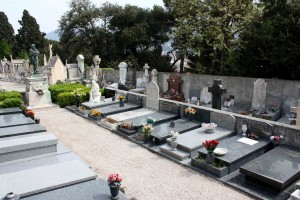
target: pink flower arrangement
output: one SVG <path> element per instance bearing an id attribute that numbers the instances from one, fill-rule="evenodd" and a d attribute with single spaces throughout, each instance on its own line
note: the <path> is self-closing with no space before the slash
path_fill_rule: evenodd
<path id="1" fill-rule="evenodd" d="M 114 173 L 116 174 L 110 174 L 107 181 L 108 183 L 108 185 L 120 186 L 123 179 L 118 173 Z"/>
<path id="2" fill-rule="evenodd" d="M 271 136 L 270 139 L 272 143 L 277 144 L 281 141 L 280 140 L 284 139 L 285 138 L 281 135 L 279 136 Z"/>

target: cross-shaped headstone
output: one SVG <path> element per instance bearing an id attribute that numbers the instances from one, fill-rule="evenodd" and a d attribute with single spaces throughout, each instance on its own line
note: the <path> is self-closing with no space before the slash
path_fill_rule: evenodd
<path id="1" fill-rule="evenodd" d="M 296 126 L 300 126 L 300 100 L 298 100 L 298 106 L 296 107 L 291 106 L 290 108 L 290 112 L 297 114 L 296 115 Z"/>
<path id="2" fill-rule="evenodd" d="M 148 72 L 148 71 L 150 67 L 149 65 L 148 67 L 148 63 L 145 63 L 144 67 L 143 67 L 145 70 L 145 75 L 149 75 Z"/>
<path id="3" fill-rule="evenodd" d="M 221 110 L 221 96 L 226 93 L 226 89 L 221 85 L 221 80 L 214 80 L 213 86 L 208 88 L 208 92 L 211 92 L 212 94 L 212 108 Z"/>
<path id="4" fill-rule="evenodd" d="M 149 67 L 147 63 L 146 62 L 143 68 L 145 69 L 145 74 L 143 76 L 143 85 L 146 86 L 146 85 L 149 81 L 149 75 L 148 71 L 150 67 L 150 65 Z"/>

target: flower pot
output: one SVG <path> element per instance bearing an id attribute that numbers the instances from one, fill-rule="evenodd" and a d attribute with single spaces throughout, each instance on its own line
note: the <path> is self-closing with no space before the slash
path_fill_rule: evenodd
<path id="1" fill-rule="evenodd" d="M 121 99 L 119 103 L 120 107 L 124 107 L 124 101 L 122 100 Z"/>
<path id="2" fill-rule="evenodd" d="M 246 131 L 247 133 L 247 126 L 248 125 L 244 124 L 242 126 L 242 136 L 246 137 L 247 136 Z"/>
<path id="3" fill-rule="evenodd" d="M 80 96 L 78 95 L 76 95 L 76 107 L 78 108 L 80 105 Z"/>
<path id="4" fill-rule="evenodd" d="M 172 140 L 171 138 L 170 142 L 171 148 L 172 151 L 176 151 L 177 149 L 176 150 L 177 145 L 177 141 L 176 140 Z"/>
<path id="5" fill-rule="evenodd" d="M 144 144 L 147 144 L 149 140 L 149 136 L 147 135 L 148 136 L 144 135 Z"/>
<path id="6" fill-rule="evenodd" d="M 207 129 L 206 128 L 205 133 L 211 134 L 215 132 L 215 129 Z"/>
<path id="7" fill-rule="evenodd" d="M 110 189 L 111 195 L 110 199 L 116 200 L 119 199 L 119 186 L 111 185 L 109 185 Z"/>
<path id="8" fill-rule="evenodd" d="M 189 121 L 192 121 L 193 119 L 193 115 L 189 114 L 188 117 Z"/>
<path id="9" fill-rule="evenodd" d="M 206 158 L 206 162 L 209 164 L 213 164 L 215 161 L 215 153 L 210 151 L 208 153 L 207 151 Z"/>
<path id="10" fill-rule="evenodd" d="M 37 124 L 40 124 L 40 118 L 37 117 L 34 119 Z"/>

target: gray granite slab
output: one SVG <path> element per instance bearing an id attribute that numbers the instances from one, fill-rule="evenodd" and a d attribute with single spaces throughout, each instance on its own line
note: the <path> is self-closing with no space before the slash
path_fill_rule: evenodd
<path id="1" fill-rule="evenodd" d="M 215 139 L 218 140 L 229 136 L 234 134 L 236 132 L 218 127 L 215 129 L 215 133 L 210 133 L 212 134 L 205 133 L 205 129 L 202 127 L 197 129 L 196 129 L 182 134 L 178 136 L 177 141 L 178 145 L 177 148 L 190 152 L 199 148 L 202 146 L 202 142 L 204 142 L 206 140 L 211 140 Z M 169 139 L 167 139 L 167 142 L 169 142 Z"/>
<path id="2" fill-rule="evenodd" d="M 124 107 L 120 107 L 119 104 L 113 104 L 105 106 L 99 108 L 95 108 L 95 110 L 97 110 L 101 112 L 104 116 L 115 114 L 128 111 L 136 109 L 141 108 L 141 105 L 130 103 L 124 103 Z"/>
<path id="3" fill-rule="evenodd" d="M 155 126 L 152 132 L 151 136 L 155 138 L 156 140 L 161 141 L 165 141 L 169 136 L 170 138 L 170 131 L 173 131 L 181 133 L 192 130 L 193 129 L 201 127 L 201 122 L 194 121 L 190 122 L 189 121 L 188 119 L 182 118 L 184 119 L 180 119 L 174 120 L 175 126 L 173 127 L 170 126 L 170 122 L 168 122 Z"/>
<path id="4" fill-rule="evenodd" d="M 144 115 L 153 114 L 151 113 L 156 113 L 157 111 L 150 109 L 146 108 L 142 108 L 140 109 L 134 110 L 120 113 L 108 116 L 110 117 L 108 118 L 111 118 L 118 122 L 124 121 L 130 119 L 130 118 L 139 117 Z"/>
<path id="5" fill-rule="evenodd" d="M 2 128 L 0 130 L 0 138 L 6 137 L 10 137 L 15 136 L 28 134 L 33 133 L 44 132 L 47 130 L 44 127 L 38 124 L 29 124 L 27 125 L 23 125 L 10 127 Z"/>
<path id="6" fill-rule="evenodd" d="M 14 108 L 1 108 L 0 111 L 0 115 L 15 114 L 22 113 L 22 110 L 20 108 L 16 107 Z"/>
<path id="7" fill-rule="evenodd" d="M 105 101 L 101 101 L 96 103 L 92 101 L 90 102 L 86 102 L 82 103 L 82 106 L 84 106 L 90 109 L 91 109 L 104 106 L 108 105 L 115 104 L 119 103 L 119 100 L 112 101 L 112 98 L 109 98 L 105 99 Z"/>
<path id="8" fill-rule="evenodd" d="M 155 119 L 155 123 L 162 123 L 160 122 L 171 120 L 176 118 L 180 116 L 178 115 L 173 113 L 163 112 L 154 112 L 156 113 L 152 113 L 144 115 L 137 117 L 131 118 L 127 120 L 126 121 L 126 122 L 131 123 L 136 127 L 140 127 L 146 124 L 148 116 L 154 119 Z"/>
<path id="9" fill-rule="evenodd" d="M 51 153 L 57 151 L 57 145 L 58 141 L 57 137 L 53 134 L 49 133 L 44 133 L 40 134 L 32 134 L 20 137 L 18 137 L 0 138 L 0 163 L 28 157 L 37 156 L 43 154 Z"/>
<path id="10" fill-rule="evenodd" d="M 85 165 L 81 161 L 77 160 L 73 160 L 68 162 L 56 163 L 56 164 L 28 169 L 0 175 L 0 195 L 1 197 L 5 196 L 8 192 L 13 192 L 20 195 L 21 197 L 39 193 L 66 186 L 82 182 L 95 179 L 96 175 Z"/>
<path id="11" fill-rule="evenodd" d="M 235 117 L 234 117 L 231 115 L 221 113 L 211 112 L 210 115 L 210 122 L 213 123 L 217 124 L 218 126 L 219 127 L 234 131 L 235 129 Z"/>
<path id="12" fill-rule="evenodd" d="M 175 151 L 171 149 L 170 145 L 166 144 L 165 144 L 161 146 L 160 147 L 160 151 L 165 154 L 169 156 L 178 160 L 182 160 L 181 161 L 185 159 L 189 158 L 190 154 L 190 153 L 187 152 L 182 150 L 178 149 Z"/>
<path id="13" fill-rule="evenodd" d="M 7 115 L 0 115 L 0 128 L 15 126 L 16 126 L 27 124 L 31 124 L 36 123 L 31 118 L 27 117 L 26 117 L 22 114 L 11 114 Z"/>
<path id="14" fill-rule="evenodd" d="M 221 140 L 218 146 L 218 148 L 226 148 L 229 152 L 223 156 L 216 156 L 218 160 L 219 160 L 223 161 L 226 166 L 229 166 L 229 172 L 230 171 L 232 171 L 241 165 L 245 163 L 241 162 L 240 161 L 246 160 L 244 161 L 250 161 L 247 159 L 252 157 L 252 155 L 256 156 L 261 155 L 256 153 L 263 153 L 270 143 L 270 140 L 262 140 L 264 139 L 259 140 L 257 144 L 251 145 L 247 144 L 237 141 L 243 137 L 239 135 L 235 136 Z M 206 154 L 207 152 L 205 148 L 201 147 L 198 152 L 201 154 Z M 239 162 L 239 166 L 235 166 L 232 170 L 230 168 L 232 168 L 234 164 Z"/>
<path id="15" fill-rule="evenodd" d="M 67 200 L 110 200 L 110 190 L 108 185 L 107 184 L 106 180 L 100 179 L 96 179 L 98 180 L 94 180 L 69 186 L 46 192 L 23 198 L 21 199 L 26 200 L 54 200 L 58 199 Z M 125 200 L 127 199 L 124 194 L 120 192 L 119 195 L 119 200 Z"/>
<path id="16" fill-rule="evenodd" d="M 280 119 L 280 110 L 275 111 L 277 112 L 273 112 L 270 110 L 269 109 L 267 114 L 260 114 L 260 112 L 257 112 L 252 115 L 255 117 L 256 117 L 269 120 L 274 121 L 276 121 Z"/>
<path id="17" fill-rule="evenodd" d="M 240 172 L 250 178 L 271 186 L 273 188 L 281 191 L 287 187 L 295 181 L 300 178 L 300 150 L 298 149 L 282 145 L 281 145 L 259 157 L 246 164 L 240 168 Z"/>

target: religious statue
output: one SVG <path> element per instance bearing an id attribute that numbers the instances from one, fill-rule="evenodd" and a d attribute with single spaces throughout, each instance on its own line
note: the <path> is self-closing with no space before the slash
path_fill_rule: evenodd
<path id="1" fill-rule="evenodd" d="M 31 55 L 31 59 L 34 69 L 34 73 L 38 72 L 37 71 L 37 67 L 38 65 L 40 52 L 37 50 L 34 44 L 32 44 L 32 46 L 29 51 L 30 57 Z"/>
<path id="2" fill-rule="evenodd" d="M 96 103 L 100 101 L 101 93 L 99 91 L 99 86 L 94 79 L 92 82 L 92 87 L 90 93 L 90 101 L 89 99 L 90 103 L 92 101 Z"/>

